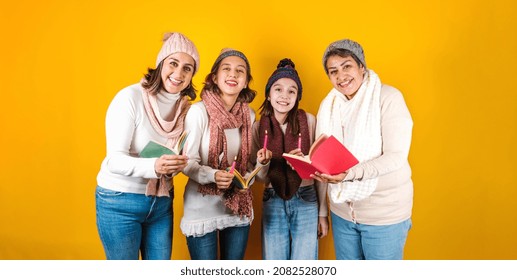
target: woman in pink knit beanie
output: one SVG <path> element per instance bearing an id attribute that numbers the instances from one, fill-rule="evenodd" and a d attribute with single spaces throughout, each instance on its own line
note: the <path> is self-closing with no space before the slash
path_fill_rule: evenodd
<path id="1" fill-rule="evenodd" d="M 152 153 L 141 153 L 149 143 L 156 143 L 172 150 L 184 132 L 184 119 L 192 101 L 196 98 L 196 91 L 192 83 L 192 78 L 199 68 L 199 54 L 194 44 L 181 33 L 167 33 L 164 37 L 164 42 L 156 60 L 156 68 L 149 68 L 148 72 L 140 82 L 127 87 L 118 92 L 109 106 L 106 116 L 106 131 L 107 153 L 97 177 L 96 200 L 96 212 L 98 232 L 103 245 L 107 259 L 136 260 L 140 258 L 145 260 L 156 259 L 170 259 L 172 251 L 172 239 L 173 217 L 172 209 L 173 189 L 173 177 L 184 169 L 187 163 L 187 156 L 180 154 L 178 150 L 174 154 Z"/>

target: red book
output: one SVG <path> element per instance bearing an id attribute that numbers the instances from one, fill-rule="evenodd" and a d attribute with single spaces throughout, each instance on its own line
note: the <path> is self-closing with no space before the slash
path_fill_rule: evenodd
<path id="1" fill-rule="evenodd" d="M 302 179 L 311 179 L 310 175 L 315 173 L 316 171 L 323 174 L 335 175 L 346 171 L 350 168 L 359 163 L 359 162 L 351 152 L 340 142 L 333 136 L 329 136 L 322 134 L 313 144 L 310 149 L 308 156 L 303 157 L 286 153 L 283 153 L 283 157 L 287 160 Z"/>

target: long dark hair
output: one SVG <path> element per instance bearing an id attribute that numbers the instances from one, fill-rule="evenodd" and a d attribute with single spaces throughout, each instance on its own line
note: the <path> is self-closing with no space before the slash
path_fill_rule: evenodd
<path id="1" fill-rule="evenodd" d="M 299 124 L 297 120 L 298 114 L 298 109 L 299 101 L 300 100 L 296 99 L 295 104 L 291 110 L 287 113 L 287 117 L 286 119 L 288 128 L 289 127 L 290 127 L 291 131 L 293 135 L 297 135 L 299 132 Z M 275 117 L 274 116 L 274 110 L 272 106 L 266 97 L 266 98 L 260 107 L 260 112 L 261 116 Z M 269 96 L 269 93 L 267 93 L 267 96 Z"/>
<path id="2" fill-rule="evenodd" d="M 157 65 L 156 69 L 148 68 L 148 72 L 144 76 L 144 80 L 142 83 L 142 87 L 147 90 L 151 94 L 155 95 L 161 90 L 163 89 L 163 83 L 161 77 L 161 72 L 163 65 L 163 60 Z M 191 78 L 191 80 L 188 86 L 180 92 L 180 96 L 188 96 L 190 101 L 195 100 L 196 96 L 197 89 L 196 91 Z"/>

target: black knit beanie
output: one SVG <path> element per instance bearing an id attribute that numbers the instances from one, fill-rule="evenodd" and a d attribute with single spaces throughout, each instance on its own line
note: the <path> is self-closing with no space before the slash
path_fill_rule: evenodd
<path id="1" fill-rule="evenodd" d="M 278 80 L 282 78 L 289 78 L 296 82 L 298 89 L 298 100 L 301 100 L 302 94 L 302 86 L 301 81 L 295 68 L 295 64 L 288 58 L 283 58 L 279 63 L 276 70 L 272 74 L 268 80 L 266 87 L 266 97 L 268 96 L 271 86 Z"/>

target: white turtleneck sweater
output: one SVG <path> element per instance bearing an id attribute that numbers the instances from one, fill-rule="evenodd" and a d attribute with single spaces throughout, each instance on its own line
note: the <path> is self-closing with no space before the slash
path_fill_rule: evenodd
<path id="1" fill-rule="evenodd" d="M 127 87 L 118 92 L 110 104 L 106 114 L 106 142 L 107 154 L 101 165 L 101 168 L 97 176 L 97 184 L 102 187 L 111 190 L 132 193 L 145 194 L 147 182 L 151 178 L 157 178 L 154 168 L 156 158 L 140 158 L 139 153 L 151 139 L 152 140 L 165 145 L 167 138 L 159 134 L 152 126 L 146 114 L 142 97 L 142 89 L 139 83 Z M 161 117 L 165 119 L 173 113 L 174 106 L 180 95 L 168 93 L 164 91 L 157 94 L 157 101 Z"/>

